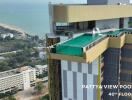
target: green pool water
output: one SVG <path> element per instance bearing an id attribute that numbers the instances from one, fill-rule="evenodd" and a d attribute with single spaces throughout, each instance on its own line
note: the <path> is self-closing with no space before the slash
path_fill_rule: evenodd
<path id="1" fill-rule="evenodd" d="M 126 32 L 130 31 L 128 30 L 121 29 L 119 30 L 106 32 L 98 34 L 93 35 L 91 34 L 84 34 L 75 38 L 72 39 L 68 41 L 61 44 L 56 45 L 55 49 L 56 51 L 56 53 L 61 54 L 75 56 L 83 56 L 83 47 L 87 46 L 93 43 L 97 40 L 98 40 L 107 35 L 110 36 L 118 37 L 119 36 L 123 33 Z M 101 34 L 103 35 L 100 35 Z"/>
<path id="2" fill-rule="evenodd" d="M 68 41 L 56 46 L 56 53 L 70 55 L 79 56 L 83 56 L 83 47 L 84 47 L 90 44 L 98 39 L 99 39 L 104 36 L 97 34 L 93 35 L 89 34 L 84 34 L 80 36 L 72 39 Z"/>
<path id="3" fill-rule="evenodd" d="M 93 42 L 101 37 L 102 37 L 102 35 L 96 34 L 95 35 L 89 34 L 86 34 L 82 35 L 78 37 L 72 39 L 60 45 L 64 45 L 62 46 L 66 45 L 67 46 L 79 47 L 83 47 Z"/>

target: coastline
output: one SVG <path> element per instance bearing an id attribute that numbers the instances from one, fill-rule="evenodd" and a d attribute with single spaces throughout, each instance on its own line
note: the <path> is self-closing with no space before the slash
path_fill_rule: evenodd
<path id="1" fill-rule="evenodd" d="M 11 30 L 14 30 L 23 34 L 24 37 L 27 33 L 28 32 L 26 32 L 22 29 L 17 27 L 17 26 L 10 25 L 8 24 L 0 23 L 0 27 Z"/>

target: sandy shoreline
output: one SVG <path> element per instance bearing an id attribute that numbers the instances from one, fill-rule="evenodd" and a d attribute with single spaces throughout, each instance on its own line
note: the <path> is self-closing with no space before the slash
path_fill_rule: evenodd
<path id="1" fill-rule="evenodd" d="M 18 26 L 9 25 L 1 23 L 0 22 L 0 27 L 7 28 L 8 29 L 17 31 L 23 34 L 24 35 L 28 33 L 26 32 L 20 28 L 16 27 Z"/>

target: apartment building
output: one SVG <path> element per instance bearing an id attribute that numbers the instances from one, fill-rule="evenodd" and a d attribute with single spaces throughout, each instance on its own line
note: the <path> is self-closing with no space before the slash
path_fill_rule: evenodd
<path id="1" fill-rule="evenodd" d="M 123 93 L 132 93 L 132 89 L 121 89 L 119 88 L 109 89 L 101 88 L 103 89 L 95 88 L 82 88 L 82 86 L 97 85 L 132 85 L 132 72 L 131 74 L 132 57 L 131 52 L 132 54 L 132 29 L 130 29 L 128 24 L 129 22 L 129 18 L 132 17 L 132 5 L 129 5 L 129 0 L 99 0 L 101 1 L 93 0 L 88 0 L 88 4 L 78 4 L 74 5 L 70 4 L 48 5 L 50 6 L 51 30 L 56 36 L 57 37 L 49 37 L 47 40 L 47 45 L 49 46 L 47 49 L 48 56 L 49 78 L 49 92 L 51 100 L 131 100 L 132 98 L 131 96 L 123 96 L 118 94 Z M 68 40 L 64 41 L 60 41 L 60 38 L 58 36 L 66 35 L 69 34 L 74 36 Z M 109 93 L 114 93 L 114 95 L 109 95 Z"/>
<path id="2" fill-rule="evenodd" d="M 24 66 L 26 67 L 23 67 L 7 71 L 1 72 L 0 75 L 0 93 L 4 93 L 10 91 L 14 89 L 17 89 L 20 90 L 18 89 L 22 90 L 20 89 L 24 90 L 28 89 L 33 85 L 35 84 L 36 76 L 36 74 L 35 69 L 28 66 Z"/>

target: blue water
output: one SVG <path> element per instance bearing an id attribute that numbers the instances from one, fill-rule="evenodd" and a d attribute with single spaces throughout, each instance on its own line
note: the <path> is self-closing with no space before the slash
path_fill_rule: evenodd
<path id="1" fill-rule="evenodd" d="M 41 37 L 44 37 L 45 35 L 45 33 L 49 33 L 50 28 L 49 27 L 49 21 L 48 8 L 48 4 L 23 4 L 25 3 L 21 4 L 15 4 L 11 3 L 7 4 L 8 3 L 4 4 L 0 4 L 0 23 L 6 23 L 4 24 L 14 25 L 24 30 L 28 33 L 32 35 L 37 35 Z"/>

